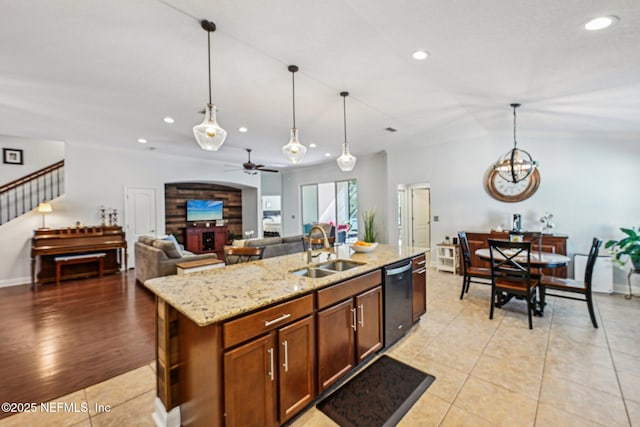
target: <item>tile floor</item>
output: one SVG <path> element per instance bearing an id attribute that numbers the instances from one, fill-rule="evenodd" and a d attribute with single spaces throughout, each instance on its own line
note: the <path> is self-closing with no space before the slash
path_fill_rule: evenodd
<path id="1" fill-rule="evenodd" d="M 595 330 L 591 325 L 585 303 L 549 297 L 544 318 L 534 318 L 534 330 L 528 330 L 524 303 L 515 300 L 496 312 L 493 320 L 488 319 L 490 288 L 482 285 L 473 285 L 464 300 L 459 300 L 461 277 L 430 270 L 428 278 L 428 313 L 407 337 L 387 351 L 389 355 L 436 376 L 436 380 L 402 420 L 399 426 L 640 426 L 640 299 L 627 300 L 621 295 L 596 295 L 596 313 L 601 328 Z M 0 421 L 0 426 L 152 426 L 151 414 L 155 397 L 154 365 L 150 364 L 54 401 L 84 403 L 90 411 L 47 413 L 38 412 L 15 415 Z M 335 426 L 333 422 L 316 409 L 312 408 L 292 422 L 295 427 Z M 96 405 L 109 405 L 110 412 L 96 412 Z"/>

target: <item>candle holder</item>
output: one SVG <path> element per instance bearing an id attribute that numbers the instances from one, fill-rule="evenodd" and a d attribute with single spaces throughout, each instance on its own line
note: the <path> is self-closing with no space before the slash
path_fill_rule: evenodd
<path id="1" fill-rule="evenodd" d="M 106 209 L 102 204 L 99 208 L 99 212 L 101 224 L 101 226 L 105 226 L 106 224 Z"/>

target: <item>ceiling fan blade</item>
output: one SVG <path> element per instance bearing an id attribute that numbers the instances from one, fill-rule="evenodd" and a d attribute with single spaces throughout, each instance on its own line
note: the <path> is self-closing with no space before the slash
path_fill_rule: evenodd
<path id="1" fill-rule="evenodd" d="M 264 172 L 280 173 L 278 172 L 280 171 L 272 169 L 268 169 L 260 167 L 261 168 L 257 168 L 257 170 Z"/>

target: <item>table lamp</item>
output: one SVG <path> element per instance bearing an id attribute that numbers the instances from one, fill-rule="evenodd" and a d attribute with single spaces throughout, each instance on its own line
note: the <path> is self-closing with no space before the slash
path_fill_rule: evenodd
<path id="1" fill-rule="evenodd" d="M 41 229 L 46 229 L 45 224 L 45 215 L 52 212 L 52 208 L 50 204 L 51 203 L 43 202 L 38 205 L 37 210 L 40 213 L 42 213 L 42 225 Z"/>

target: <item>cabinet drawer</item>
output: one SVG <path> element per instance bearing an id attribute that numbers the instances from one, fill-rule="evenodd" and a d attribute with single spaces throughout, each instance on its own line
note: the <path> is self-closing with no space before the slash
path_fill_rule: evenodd
<path id="1" fill-rule="evenodd" d="M 224 347 L 228 348 L 244 341 L 308 315 L 313 312 L 313 295 L 308 295 L 259 311 L 255 313 L 246 315 L 240 318 L 224 323 L 223 328 L 223 335 Z"/>
<path id="2" fill-rule="evenodd" d="M 351 279 L 345 281 L 327 288 L 322 289 L 317 292 L 318 300 L 318 308 L 321 309 L 353 296 L 380 284 L 382 283 L 382 274 L 381 270 L 376 270 L 376 271 Z"/>
<path id="3" fill-rule="evenodd" d="M 417 256 L 412 259 L 412 269 L 414 270 L 426 267 L 426 257 L 423 253 L 423 255 Z"/>

